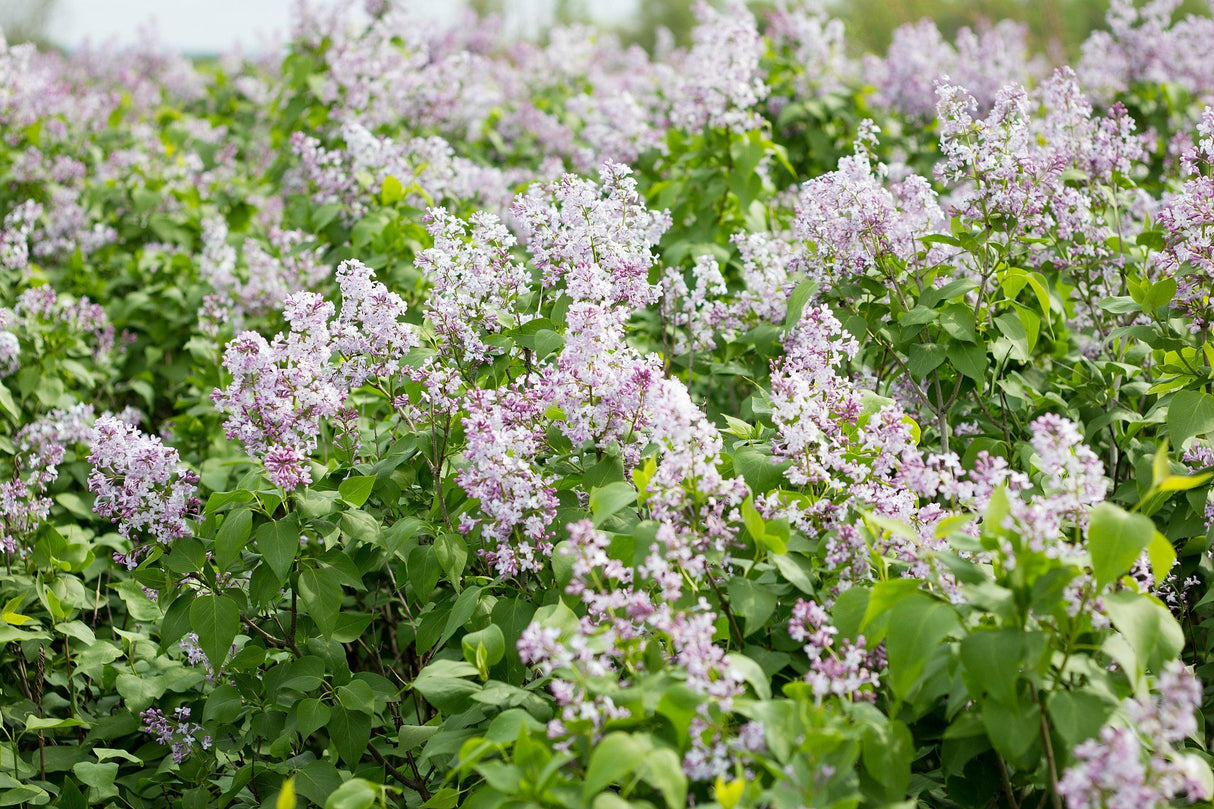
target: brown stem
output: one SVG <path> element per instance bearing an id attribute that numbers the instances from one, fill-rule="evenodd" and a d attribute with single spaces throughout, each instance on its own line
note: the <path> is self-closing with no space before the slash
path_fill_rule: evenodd
<path id="1" fill-rule="evenodd" d="M 1041 732 L 1044 748 L 1050 785 L 1050 791 L 1051 799 L 1054 809 L 1063 809 L 1062 801 L 1057 789 L 1058 783 L 1058 778 L 1056 760 L 1052 745 L 1044 702 L 1039 697 L 1040 720 Z"/>
<path id="2" fill-rule="evenodd" d="M 731 609 L 728 601 L 725 596 L 718 587 L 714 578 L 710 575 L 706 577 L 710 586 L 727 618 L 731 630 L 737 641 L 739 651 L 744 645 L 744 636 L 736 621 Z"/>
<path id="3" fill-rule="evenodd" d="M 373 758 L 395 779 L 420 795 L 423 801 L 428 800 L 430 796 L 425 784 L 424 780 L 411 778 L 400 771 L 394 766 L 377 750 L 373 742 L 367 746 Z"/>

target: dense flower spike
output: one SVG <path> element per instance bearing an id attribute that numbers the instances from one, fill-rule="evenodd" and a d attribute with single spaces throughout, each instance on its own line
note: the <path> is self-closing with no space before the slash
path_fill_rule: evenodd
<path id="1" fill-rule="evenodd" d="M 335 382 L 335 368 L 331 361 L 334 349 L 329 323 L 335 308 L 314 293 L 298 293 L 288 298 L 284 315 L 291 329 L 268 342 L 255 332 L 244 332 L 228 345 L 224 354 L 224 366 L 234 379 L 226 389 L 216 389 L 212 397 L 217 409 L 228 416 L 223 426 L 229 438 L 240 441 L 250 454 L 264 461 L 275 485 L 288 489 L 312 482 L 307 460 L 316 446 L 321 421 L 335 414 L 347 392 Z"/>
<path id="2" fill-rule="evenodd" d="M 168 544 L 175 538 L 187 536 L 201 504 L 195 495 L 199 477 L 182 463 L 176 450 L 163 445 L 158 437 L 146 435 L 134 427 L 111 416 L 101 416 L 95 423 L 90 441 L 92 471 L 89 476 L 89 490 L 96 495 L 94 506 L 96 513 L 117 523 L 121 534 L 131 540 L 144 536 L 162 544 Z M 139 557 L 137 552 L 126 556 L 128 567 Z"/>
<path id="3" fill-rule="evenodd" d="M 1208 767 L 1192 754 L 1179 753 L 1174 746 L 1197 730 L 1194 714 L 1200 706 L 1201 686 L 1191 672 L 1178 662 L 1173 662 L 1161 673 L 1157 683 L 1159 695 L 1127 701 L 1126 708 L 1133 726 L 1104 725 L 1098 738 L 1083 742 L 1074 751 L 1076 764 L 1064 772 L 1057 788 L 1069 809 L 1103 809 L 1110 807 L 1164 807 L 1180 797 L 1190 804 L 1211 799 Z"/>
<path id="4" fill-rule="evenodd" d="M 509 577 L 541 571 L 544 559 L 552 553 L 552 523 L 555 518 L 557 502 L 552 479 L 535 469 L 535 459 L 543 447 L 545 437 L 541 420 L 546 404 L 533 391 L 523 390 L 474 391 L 467 400 L 468 415 L 463 419 L 467 442 L 463 453 L 470 465 L 459 473 L 458 481 L 468 495 L 478 500 L 480 511 L 487 517 L 480 525 L 481 536 L 497 545 L 485 555 L 499 575 Z M 466 516 L 460 528 L 469 532 L 478 522 Z"/>
<path id="5" fill-rule="evenodd" d="M 767 94 L 768 89 L 762 77 L 759 62 L 765 48 L 753 16 L 744 3 L 734 0 L 725 10 L 719 11 L 703 1 L 696 5 L 698 24 L 692 34 L 694 42 L 668 91 L 672 99 L 670 116 L 674 125 L 692 132 L 716 128 L 752 128 L 757 122 L 753 109 Z"/>
<path id="6" fill-rule="evenodd" d="M 500 332 L 506 324 L 521 325 L 522 317 L 518 312 L 517 299 L 529 289 L 531 280 L 529 270 L 512 260 L 510 251 L 517 241 L 495 216 L 485 213 L 475 214 L 469 224 L 460 221 L 443 208 L 430 209 L 428 229 L 435 243 L 418 257 L 418 264 L 426 272 L 432 288 L 426 311 L 447 351 L 460 362 L 484 362 L 489 356 L 491 348 L 483 342 L 483 336 Z"/>

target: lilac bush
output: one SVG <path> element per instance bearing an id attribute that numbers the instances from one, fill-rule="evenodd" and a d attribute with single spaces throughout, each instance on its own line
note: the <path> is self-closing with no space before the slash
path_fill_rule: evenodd
<path id="1" fill-rule="evenodd" d="M 946 35 L 933 19 L 900 28 L 885 55 L 858 55 L 846 27 L 818 2 L 699 4 L 685 47 L 663 36 L 652 53 L 587 24 L 559 25 L 532 42 L 474 14 L 449 29 L 392 2 L 300 5 L 285 43 L 196 64 L 153 43 L 59 54 L 0 44 L 0 396 L 0 654 L 1 804 L 65 806 L 586 807 L 1162 806 L 1207 803 L 1214 792 L 1207 727 L 1214 450 L 1209 188 L 1214 142 L 1200 18 L 1175 19 L 1173 2 L 1116 3 L 1072 70 L 1031 52 L 1025 27 L 1001 20 Z"/>

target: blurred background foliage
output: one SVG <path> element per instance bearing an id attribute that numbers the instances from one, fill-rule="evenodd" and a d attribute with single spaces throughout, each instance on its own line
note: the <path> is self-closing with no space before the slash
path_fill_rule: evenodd
<path id="1" fill-rule="evenodd" d="M 57 4 L 56 0 L 0 0 L 0 28 L 6 40 L 11 44 L 34 42 L 40 47 L 49 47 L 53 37 L 52 20 Z"/>
<path id="2" fill-rule="evenodd" d="M 946 38 L 951 39 L 959 28 L 1004 19 L 1013 19 L 1027 23 L 1034 48 L 1060 62 L 1074 57 L 1091 30 L 1103 27 L 1109 0 L 825 0 L 826 7 L 845 22 L 850 44 L 856 53 L 885 51 L 897 26 L 927 17 L 933 20 Z M 697 0 L 632 0 L 635 12 L 621 15 L 620 8 L 629 6 L 629 0 L 551 0 L 546 21 L 540 19 L 538 27 L 612 19 L 611 25 L 625 42 L 638 44 L 652 52 L 657 45 L 661 28 L 670 32 L 676 44 L 686 45 L 695 19 L 694 11 Z M 10 43 L 33 41 L 44 47 L 55 41 L 55 13 L 58 0 L 0 0 L 0 25 Z M 524 5 L 513 0 L 464 0 L 466 5 L 480 15 L 499 14 L 514 22 L 525 22 L 532 31 L 537 21 L 520 19 L 535 13 L 532 4 Z M 1183 0 L 1176 13 L 1177 17 L 1193 14 L 1209 15 L 1211 5 L 1203 0 Z M 773 0 L 750 0 L 755 9 L 773 5 Z"/>

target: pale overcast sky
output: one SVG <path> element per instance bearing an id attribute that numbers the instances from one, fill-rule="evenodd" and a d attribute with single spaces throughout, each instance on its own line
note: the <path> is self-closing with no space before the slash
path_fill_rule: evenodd
<path id="1" fill-rule="evenodd" d="M 114 38 L 121 42 L 132 42 L 140 25 L 155 17 L 161 39 L 168 45 L 189 52 L 214 52 L 228 49 L 239 43 L 247 47 L 256 47 L 263 34 L 286 31 L 293 0 L 104 0 L 59 0 L 50 27 L 51 39 L 69 48 L 76 47 L 86 40 L 98 43 Z M 553 6 L 553 0 L 507 0 L 506 5 L 512 18 L 523 24 L 547 13 Z M 428 17 L 455 20 L 462 5 L 461 0 L 413 0 L 413 6 Z M 590 7 L 603 18 L 618 19 L 635 7 L 635 0 L 591 0 Z M 0 5 L 28 2 L 32 0 L 0 0 Z"/>

